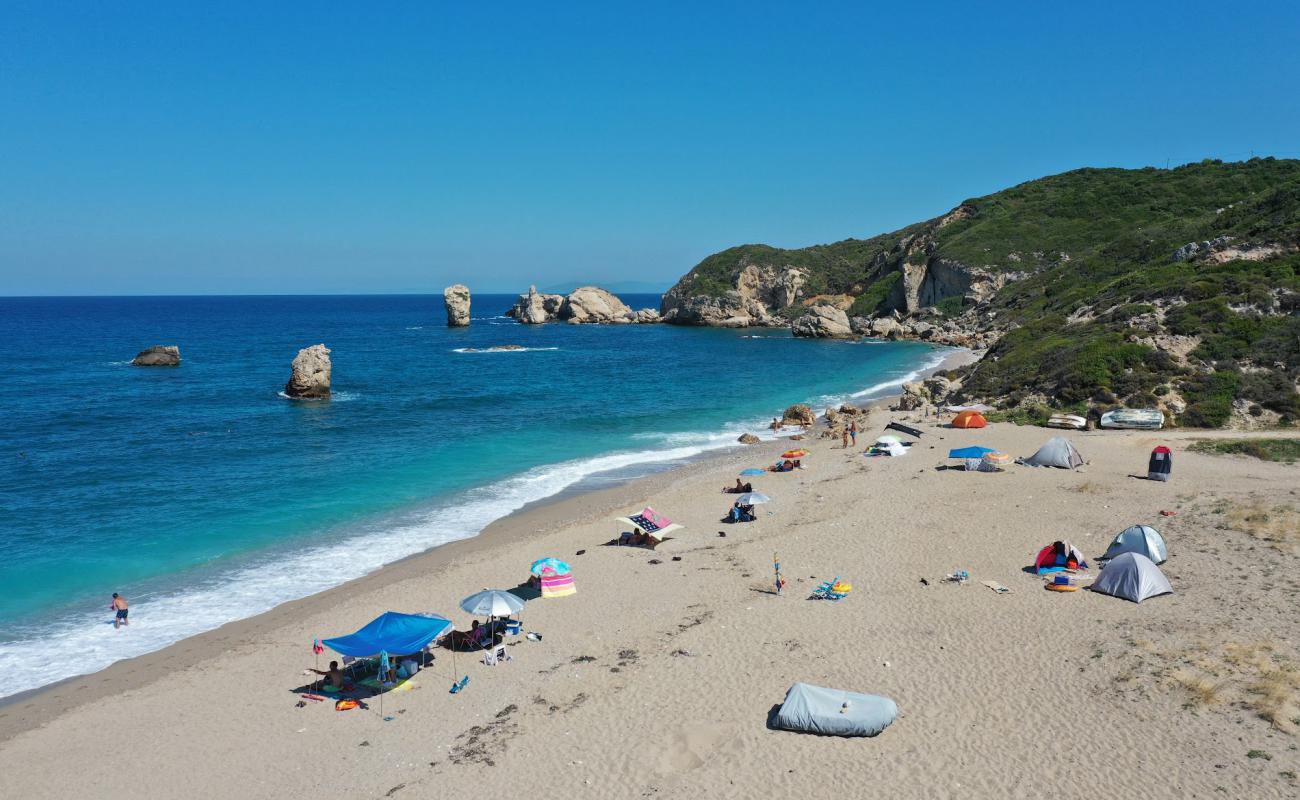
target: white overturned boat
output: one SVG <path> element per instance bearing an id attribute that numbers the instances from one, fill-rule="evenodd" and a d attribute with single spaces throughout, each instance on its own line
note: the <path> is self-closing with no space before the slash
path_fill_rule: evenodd
<path id="1" fill-rule="evenodd" d="M 1157 430 L 1162 428 L 1164 423 L 1163 413 L 1157 409 L 1120 409 L 1102 414 L 1100 423 L 1102 428 L 1121 429 Z"/>
<path id="2" fill-rule="evenodd" d="M 1085 430 L 1087 426 L 1087 422 L 1085 418 L 1081 416 L 1069 414 L 1055 414 L 1050 417 L 1046 424 L 1048 427 L 1075 430 Z"/>

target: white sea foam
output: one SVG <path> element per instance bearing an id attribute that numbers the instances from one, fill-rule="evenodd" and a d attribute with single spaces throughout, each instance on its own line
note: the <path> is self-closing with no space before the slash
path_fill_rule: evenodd
<path id="1" fill-rule="evenodd" d="M 452 352 L 461 353 L 477 354 L 486 353 L 514 353 L 544 351 L 556 351 L 560 349 L 559 347 L 531 347 L 511 348 L 507 349 L 501 348 L 477 348 L 468 347 L 464 348 L 455 348 Z"/>
<path id="2" fill-rule="evenodd" d="M 153 652 L 182 639 L 269 610 L 279 604 L 317 593 L 374 571 L 394 561 L 452 541 L 475 536 L 491 522 L 584 481 L 603 481 L 603 476 L 632 467 L 682 461 L 713 450 L 734 446 L 740 433 L 750 432 L 768 440 L 790 435 L 794 430 L 773 433 L 765 428 L 766 418 L 724 425 L 721 430 L 669 433 L 643 433 L 632 437 L 649 447 L 537 467 L 491 486 L 469 490 L 433 508 L 394 519 L 380 519 L 346 537 L 327 544 L 297 549 L 210 577 L 179 590 L 132 596 L 132 625 L 119 631 L 112 628 L 109 610 L 71 614 L 41 626 L 39 630 L 10 632 L 15 638 L 0 641 L 0 698 L 103 668 L 119 660 Z M 938 365 L 947 351 L 940 351 L 929 363 L 905 375 L 856 392 L 852 398 L 880 394 Z M 839 401 L 830 397 L 813 401 L 820 405 Z M 321 637 L 343 632 L 331 630 L 318 632 Z M 452 609 L 409 609 L 447 612 Z"/>
<path id="3" fill-rule="evenodd" d="M 920 367 L 902 376 L 878 383 L 851 394 L 851 398 L 875 398 L 883 395 L 905 383 L 917 380 L 921 375 L 938 367 L 952 351 L 946 350 L 940 350 L 932 358 Z"/>
<path id="4" fill-rule="evenodd" d="M 316 398 L 290 397 L 284 390 L 277 392 L 277 396 L 283 399 L 307 403 L 330 402 L 346 402 L 358 399 L 360 395 L 353 392 L 331 390 L 331 394 L 330 398 Z"/>
<path id="5" fill-rule="evenodd" d="M 720 444 L 705 443 L 660 449 L 629 451 L 535 468 L 494 486 L 467 491 L 446 504 L 396 522 L 388 521 L 331 544 L 294 551 L 211 578 L 183 590 L 132 598 L 132 625 L 119 631 L 113 628 L 108 610 L 72 615 L 41 627 L 39 634 L 0 643 L 1 697 L 106 667 L 115 661 L 158 650 L 176 641 L 270 609 L 282 603 L 316 593 L 369 573 L 398 559 L 456 540 L 476 535 L 491 522 L 533 502 L 553 495 L 591 476 L 637 465 L 684 460 Z M 321 637 L 342 631 L 320 631 Z"/>

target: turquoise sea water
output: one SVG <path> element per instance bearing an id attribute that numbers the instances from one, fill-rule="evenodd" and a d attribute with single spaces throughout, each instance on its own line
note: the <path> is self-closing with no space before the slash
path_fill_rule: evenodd
<path id="1" fill-rule="evenodd" d="M 93 669 L 343 582 L 406 555 L 474 534 L 496 518 L 565 489 L 642 474 L 727 445 L 792 402 L 884 394 L 943 354 L 921 343 L 795 341 L 787 331 L 694 329 L 669 326 L 523 326 L 501 316 L 514 296 L 475 296 L 470 328 L 447 330 L 440 296 L 269 297 L 0 299 L 0 587 L 0 697 Z M 293 402 L 280 395 L 296 350 L 321 341 L 332 349 L 334 400 Z M 151 344 L 178 344 L 184 361 L 175 369 L 130 367 L 131 356 Z M 132 598 L 134 626 L 115 633 L 105 608 L 112 590 Z M 519 344 L 525 352 L 473 353 L 464 349 Z M 658 296 L 627 296 L 633 307 L 658 306 Z"/>

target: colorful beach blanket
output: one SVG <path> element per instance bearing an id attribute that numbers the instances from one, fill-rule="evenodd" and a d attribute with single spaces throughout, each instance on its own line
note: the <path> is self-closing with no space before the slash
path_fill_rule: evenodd
<path id="1" fill-rule="evenodd" d="M 666 517 L 657 513 L 651 507 L 647 507 L 639 514 L 628 518 L 642 530 L 647 533 L 652 533 L 668 527 L 672 525 L 672 521 Z"/>
<path id="2" fill-rule="evenodd" d="M 561 575 L 544 573 L 541 578 L 541 593 L 543 598 L 557 598 L 576 594 L 576 587 L 572 574 L 565 574 Z"/>

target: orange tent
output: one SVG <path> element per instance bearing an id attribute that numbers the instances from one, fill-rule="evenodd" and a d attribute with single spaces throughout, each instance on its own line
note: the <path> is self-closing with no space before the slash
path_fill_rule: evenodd
<path id="1" fill-rule="evenodd" d="M 983 428 L 987 426 L 987 421 L 983 415 L 977 411 L 968 410 L 958 413 L 951 424 L 955 428 Z"/>

